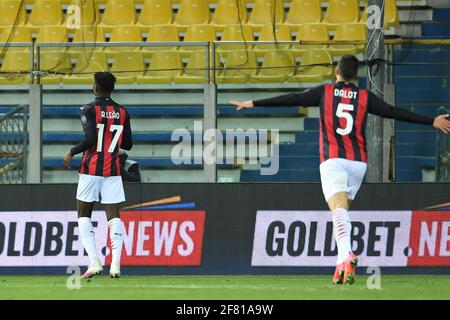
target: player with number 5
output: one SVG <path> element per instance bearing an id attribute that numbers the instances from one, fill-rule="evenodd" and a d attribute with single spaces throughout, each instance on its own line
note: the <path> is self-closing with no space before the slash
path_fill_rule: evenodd
<path id="1" fill-rule="evenodd" d="M 450 130 L 450 122 L 447 115 L 442 115 L 433 119 L 402 109 L 391 106 L 372 93 L 357 87 L 353 82 L 358 76 L 359 61 L 354 55 L 344 55 L 339 62 L 335 70 L 336 83 L 323 85 L 298 93 L 293 93 L 267 99 L 243 102 L 235 101 L 230 102 L 240 110 L 257 106 L 261 107 L 280 106 L 320 106 L 320 134 L 319 139 L 320 163 L 320 173 L 323 192 L 332 214 L 334 233 L 338 248 L 338 257 L 333 282 L 337 284 L 353 284 L 355 277 L 355 272 L 358 259 L 351 249 L 351 223 L 347 212 L 361 185 L 367 169 L 367 157 L 365 133 L 366 122 L 368 113 L 397 120 L 433 126 L 447 134 Z"/>
<path id="2" fill-rule="evenodd" d="M 94 101 L 82 107 L 80 112 L 83 129 L 85 135 L 84 139 L 64 155 L 64 165 L 70 169 L 69 164 L 74 155 L 83 152 L 77 192 L 77 200 L 78 222 L 81 240 L 89 258 L 89 268 L 81 278 L 89 278 L 102 273 L 103 268 L 97 254 L 94 229 L 91 220 L 94 203 L 100 200 L 104 205 L 107 216 L 112 253 L 112 261 L 110 269 L 110 277 L 115 278 L 120 277 L 120 261 L 122 249 L 124 229 L 119 213 L 119 204 L 125 201 L 125 196 L 122 181 L 119 162 L 119 149 L 131 150 L 132 146 L 132 135 L 129 115 L 125 108 L 114 101 L 110 97 L 115 85 L 116 78 L 110 72 L 98 72 L 94 74 L 95 83 L 93 89 L 96 96 Z"/>

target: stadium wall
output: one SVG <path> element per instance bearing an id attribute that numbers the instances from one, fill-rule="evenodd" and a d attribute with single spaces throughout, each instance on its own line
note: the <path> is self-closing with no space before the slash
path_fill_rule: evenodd
<path id="1" fill-rule="evenodd" d="M 296 184 L 282 183 L 259 184 L 126 184 L 127 201 L 121 214 L 125 224 L 126 233 L 123 257 L 123 274 L 321 274 L 331 272 L 336 258 L 336 249 L 332 237 L 331 218 L 326 209 L 319 184 Z M 367 184 L 363 186 L 350 214 L 353 221 L 353 248 L 361 255 L 362 267 L 380 266 L 385 273 L 450 273 L 450 212 L 449 185 L 435 183 L 399 184 Z M 88 262 L 78 236 L 74 199 L 76 184 L 61 185 L 0 185 L 0 274 L 65 274 L 68 266 L 85 266 Z M 93 216 L 100 257 L 107 265 L 109 261 L 106 220 L 99 206 Z M 129 206 L 141 204 L 138 208 Z"/>

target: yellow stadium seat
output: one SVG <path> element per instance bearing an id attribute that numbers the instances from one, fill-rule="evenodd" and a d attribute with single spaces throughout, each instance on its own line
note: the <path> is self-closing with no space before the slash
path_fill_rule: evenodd
<path id="1" fill-rule="evenodd" d="M 12 43 L 22 42 L 31 43 L 32 41 L 32 37 L 29 28 L 23 26 L 19 26 L 14 28 L 10 27 L 4 28 L 2 32 L 2 37 L 0 38 L 0 42 L 4 43 L 8 42 L 14 44 Z M 29 52 L 30 48 L 18 47 L 13 47 L 13 46 L 8 48 L 9 51 L 15 51 L 13 52 L 21 51 L 25 51 Z"/>
<path id="2" fill-rule="evenodd" d="M 153 54 L 149 70 L 142 76 L 137 76 L 137 83 L 156 84 L 167 83 L 171 83 L 175 77 L 181 74 L 181 67 L 182 69 L 181 58 L 178 52 L 170 51 L 158 51 Z M 159 70 L 165 70 L 163 71 L 157 71 Z"/>
<path id="3" fill-rule="evenodd" d="M 340 41 L 367 41 L 366 30 L 366 25 L 359 23 L 355 23 L 351 24 L 342 24 L 337 27 L 335 35 L 333 40 Z M 356 54 L 356 53 L 363 52 L 365 48 L 365 44 L 338 44 L 330 46 L 333 55 Z"/>
<path id="4" fill-rule="evenodd" d="M 36 41 L 38 43 L 43 43 L 47 42 L 54 43 L 67 42 L 67 29 L 61 26 L 47 26 L 42 28 L 41 28 L 38 34 Z"/>
<path id="5" fill-rule="evenodd" d="M 206 53 L 203 51 L 194 51 L 189 57 L 187 65 L 187 69 L 181 74 L 174 77 L 174 83 L 206 83 L 206 69 L 208 65 L 206 58 Z"/>
<path id="6" fill-rule="evenodd" d="M 113 29 L 111 37 L 109 43 L 119 42 L 143 42 L 140 28 L 136 26 L 117 26 Z M 139 48 L 132 46 L 121 46 L 119 47 L 107 47 L 106 50 L 111 52 L 124 51 L 130 51 L 139 50 Z"/>
<path id="7" fill-rule="evenodd" d="M 322 10 L 320 0 L 292 0 L 290 8 L 286 19 L 286 23 L 290 25 L 301 25 L 307 23 L 317 23 L 321 22 L 322 18 Z"/>
<path id="8" fill-rule="evenodd" d="M 130 84 L 135 82 L 136 77 L 143 74 L 145 68 L 144 61 L 142 54 L 138 52 L 119 52 L 114 55 L 114 60 L 111 71 L 115 75 L 117 79 L 117 83 L 122 84 Z"/>
<path id="9" fill-rule="evenodd" d="M 241 25 L 229 25 L 224 28 L 221 39 L 222 42 L 227 41 L 237 41 L 241 42 L 254 41 L 253 31 L 251 27 L 247 25 Z M 253 48 L 253 44 L 228 44 L 222 43 L 216 47 L 218 51 L 243 50 L 250 49 L 248 48 Z"/>
<path id="10" fill-rule="evenodd" d="M 74 69 L 74 74 L 63 77 L 63 84 L 89 84 L 93 83 L 93 75 L 95 72 L 106 71 L 108 70 L 108 65 L 107 63 L 106 54 L 102 52 L 95 52 L 91 53 L 81 53 L 74 55 L 77 61 L 76 66 Z"/>
<path id="11" fill-rule="evenodd" d="M 62 26 L 46 26 L 41 28 L 36 39 L 36 43 L 67 43 L 67 29 Z M 63 51 L 67 49 L 67 47 L 40 47 L 41 52 L 54 51 Z"/>
<path id="12" fill-rule="evenodd" d="M 60 74 L 52 74 L 52 72 L 58 72 L 70 74 L 72 70 L 70 55 L 65 52 L 47 52 L 41 55 L 40 62 L 40 70 L 44 72 L 39 81 L 43 84 L 59 84 L 64 76 Z M 50 72 L 46 75 L 45 72 Z"/>
<path id="13" fill-rule="evenodd" d="M 142 26 L 159 25 L 164 25 L 171 24 L 173 20 L 173 14 L 171 5 L 170 1 L 164 0 L 145 0 L 143 6 L 143 7 L 138 20 L 138 25 Z"/>
<path id="14" fill-rule="evenodd" d="M 175 18 L 175 24 L 183 26 L 195 24 L 205 24 L 209 23 L 210 19 L 210 12 L 207 0 L 183 0 L 180 4 L 178 12 Z"/>
<path id="15" fill-rule="evenodd" d="M 354 23 L 359 21 L 360 12 L 358 0 L 329 0 L 328 6 L 324 20 L 324 22 L 328 24 L 333 31 L 339 24 L 346 23 Z"/>
<path id="16" fill-rule="evenodd" d="M 258 83 L 259 82 L 265 82 L 274 83 L 285 82 L 287 78 L 293 76 L 295 69 L 295 61 L 293 53 L 289 50 L 279 51 L 281 50 L 273 50 L 266 53 L 262 66 L 261 70 L 255 75 L 250 75 L 250 82 Z"/>
<path id="17" fill-rule="evenodd" d="M 324 24 L 318 23 L 320 24 L 304 24 L 299 27 L 296 39 L 299 42 L 305 41 L 308 42 L 317 42 L 330 41 L 327 26 Z M 309 44 L 301 45 L 303 44 L 292 45 L 292 50 L 296 52 L 303 52 L 307 50 L 316 49 L 324 49 L 328 46 L 325 44 Z"/>
<path id="18" fill-rule="evenodd" d="M 16 25 L 24 25 L 26 18 L 26 14 L 25 5 L 22 1 L 12 0 L 2 0 L 0 3 L 0 13 L 1 11 L 0 20 L 0 27 L 6 27 Z"/>
<path id="19" fill-rule="evenodd" d="M 85 26 L 83 27 L 75 30 L 74 36 L 73 38 L 73 42 L 77 43 L 90 42 L 105 42 L 105 39 L 104 34 L 102 29 L 95 26 Z"/>
<path id="20" fill-rule="evenodd" d="M 384 27 L 386 28 L 395 27 L 399 27 L 400 23 L 398 13 L 396 2 L 395 0 L 386 0 L 385 4 L 384 13 Z M 368 13 L 368 9 L 367 4 L 366 2 L 365 8 L 363 14 L 361 18 L 361 23 L 366 23 L 367 21 Z"/>
<path id="21" fill-rule="evenodd" d="M 30 54 L 26 52 L 8 52 L 4 55 L 2 66 L 0 69 L 1 72 L 4 72 L 4 74 L 0 74 L 0 84 L 23 84 L 29 79 L 30 75 L 29 75 L 31 63 L 30 60 Z M 28 74 L 15 73 L 13 72 L 28 72 Z M 11 75 L 6 73 L 11 72 Z"/>
<path id="22" fill-rule="evenodd" d="M 301 64 L 298 70 L 296 75 L 288 79 L 289 82 L 321 82 L 328 79 L 332 79 L 334 75 L 333 70 L 332 61 L 332 57 L 329 51 L 325 50 L 315 49 L 317 50 L 309 50 L 305 52 L 302 58 Z M 318 65 L 323 64 L 325 65 Z"/>
<path id="23" fill-rule="evenodd" d="M 231 51 L 226 57 L 224 65 L 224 69 L 220 72 L 216 79 L 218 83 L 245 83 L 249 81 L 250 76 L 255 75 L 257 68 L 257 63 L 255 54 L 251 51 L 245 50 L 247 51 L 240 50 L 242 51 Z"/>
<path id="24" fill-rule="evenodd" d="M 100 25 L 109 31 L 112 26 L 123 25 L 131 25 L 135 24 L 136 20 L 136 12 L 135 7 L 133 1 L 127 0 L 108 0 L 105 11 L 103 15 L 102 20 Z"/>
<path id="25" fill-rule="evenodd" d="M 82 26 L 92 26 L 96 25 L 99 21 L 100 14 L 99 12 L 98 5 L 96 0 L 71 0 L 68 8 L 66 20 L 66 25 L 68 29 L 76 29 Z M 80 22 L 76 18 L 76 12 L 70 8 L 73 6 L 78 7 L 80 11 Z"/>
<path id="26" fill-rule="evenodd" d="M 187 29 L 184 40 L 185 43 L 192 42 L 211 42 L 216 40 L 216 35 L 214 27 L 210 25 L 190 25 Z M 180 47 L 181 52 L 182 51 L 205 50 L 205 47 Z"/>
<path id="27" fill-rule="evenodd" d="M 248 18 L 247 12 L 244 0 L 218 0 L 214 15 L 211 22 L 217 26 L 226 26 L 234 24 L 239 24 L 246 23 Z"/>
<path id="28" fill-rule="evenodd" d="M 39 28 L 45 26 L 52 26 L 61 25 L 63 21 L 63 13 L 61 3 L 59 0 L 36 0 L 33 5 L 31 13 L 29 19 L 28 24 L 35 32 Z"/>
<path id="29" fill-rule="evenodd" d="M 179 37 L 178 30 L 175 26 L 171 25 L 160 25 L 156 26 L 150 26 L 149 33 L 146 42 L 150 43 L 155 42 L 178 42 L 180 41 Z M 176 46 L 170 47 L 151 47 L 147 46 L 142 48 L 143 51 L 167 51 L 176 50 L 177 48 Z"/>
<path id="30" fill-rule="evenodd" d="M 266 24 L 281 23 L 284 21 L 284 12 L 283 1 L 265 0 L 255 0 L 254 6 L 249 19 L 249 23 L 253 25 L 261 26 Z"/>
<path id="31" fill-rule="evenodd" d="M 274 42 L 275 44 L 259 44 L 255 45 L 255 50 L 258 51 L 278 50 L 281 49 L 286 50 L 291 46 L 288 44 L 276 44 L 277 42 L 288 41 L 292 41 L 292 38 L 289 26 L 285 24 L 275 25 L 275 34 L 273 25 L 265 25 L 261 28 L 259 36 L 258 41 L 267 41 Z"/>

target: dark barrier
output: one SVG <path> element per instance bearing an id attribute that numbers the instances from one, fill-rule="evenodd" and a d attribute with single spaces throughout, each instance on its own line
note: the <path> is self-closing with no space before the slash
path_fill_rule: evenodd
<path id="1" fill-rule="evenodd" d="M 127 202 L 124 207 L 177 196 L 181 198 L 170 211 L 165 207 L 155 210 L 157 203 L 138 210 L 131 208 L 123 211 L 122 216 L 127 232 L 123 257 L 124 274 L 294 274 L 331 272 L 336 253 L 329 214 L 319 184 L 273 184 L 126 184 Z M 352 207 L 353 233 L 352 237 L 354 249 L 360 254 L 363 266 L 380 266 L 391 272 L 450 272 L 450 237 L 449 184 L 421 183 L 417 184 L 368 184 L 363 186 Z M 78 240 L 74 197 L 77 185 L 4 185 L 0 186 L 0 273 L 65 273 L 67 266 L 88 263 Z M 102 213 L 97 213 L 97 239 L 107 264 L 109 260 L 106 239 L 106 222 Z"/>

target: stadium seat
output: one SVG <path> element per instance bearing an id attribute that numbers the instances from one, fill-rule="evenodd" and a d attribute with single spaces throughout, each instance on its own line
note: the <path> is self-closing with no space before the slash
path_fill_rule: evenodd
<path id="1" fill-rule="evenodd" d="M 117 26 L 113 29 L 110 40 L 111 43 L 118 42 L 143 42 L 142 38 L 141 29 L 136 26 Z M 136 47 L 124 46 L 118 47 L 107 47 L 106 50 L 110 52 L 125 51 L 134 51 L 140 49 Z"/>
<path id="2" fill-rule="evenodd" d="M 221 41 L 254 41 L 253 32 L 251 27 L 247 25 L 241 25 L 229 25 L 224 28 L 221 38 Z M 221 44 L 215 48 L 220 51 L 239 50 L 244 50 L 249 48 L 253 48 L 253 44 Z"/>
<path id="3" fill-rule="evenodd" d="M 70 55 L 65 52 L 45 52 L 45 54 L 42 54 L 40 60 L 40 70 L 50 72 L 50 74 L 45 74 L 41 76 L 40 81 L 43 84 L 58 84 L 62 81 L 63 76 L 59 74 L 51 74 L 51 72 L 56 72 L 71 73 L 72 69 Z"/>
<path id="4" fill-rule="evenodd" d="M 41 28 L 36 39 L 36 43 L 67 43 L 67 29 L 62 26 L 46 26 Z M 43 51 L 47 52 L 48 51 L 63 51 L 67 49 L 67 47 L 41 47 L 41 52 Z"/>
<path id="5" fill-rule="evenodd" d="M 0 27 L 7 27 L 15 25 L 24 25 L 26 20 L 26 13 L 25 6 L 22 1 L 12 0 L 2 0 L 0 3 L 0 13 L 1 11 L 0 20 Z"/>
<path id="6" fill-rule="evenodd" d="M 8 42 L 14 44 L 12 43 L 22 42 L 31 43 L 32 41 L 32 37 L 29 28 L 23 26 L 19 26 L 14 28 L 10 27 L 7 27 L 3 29 L 1 39 L 0 37 L 0 42 L 6 43 Z M 25 51 L 29 52 L 30 48 L 18 47 L 9 47 L 8 50 L 11 51 L 17 51 L 22 52 L 20 51 Z"/>
<path id="7" fill-rule="evenodd" d="M 135 7 L 133 1 L 125 0 L 109 0 L 102 18 L 100 26 L 106 30 L 111 31 L 113 26 L 122 25 L 131 25 L 135 24 L 136 20 L 136 12 Z"/>
<path id="8" fill-rule="evenodd" d="M 180 41 L 179 37 L 178 30 L 175 26 L 171 25 L 159 25 L 150 27 L 148 36 L 146 42 L 150 43 L 153 42 L 178 42 Z M 165 51 L 176 50 L 178 47 L 143 47 L 142 51 L 156 51 L 160 50 Z"/>
<path id="9" fill-rule="evenodd" d="M 182 65 L 181 60 L 179 53 L 172 51 L 165 52 L 163 51 L 158 51 L 153 54 L 149 70 L 142 76 L 137 76 L 137 82 L 142 84 L 147 83 L 155 84 L 166 83 L 171 83 L 174 77 L 181 74 Z M 163 71 L 156 71 L 164 69 L 167 69 Z"/>
<path id="10" fill-rule="evenodd" d="M 93 73 L 101 71 L 108 71 L 108 66 L 105 52 L 93 52 L 91 53 L 79 53 L 72 56 L 76 58 L 76 65 L 74 69 L 74 74 L 63 77 L 63 84 L 91 84 L 93 81 Z"/>
<path id="11" fill-rule="evenodd" d="M 296 39 L 298 41 L 317 42 L 330 41 L 327 26 L 324 24 L 304 24 L 299 27 Z M 311 44 L 304 45 L 301 44 L 297 45 L 293 45 L 292 48 L 294 52 L 303 52 L 307 50 L 316 49 L 324 49 L 328 46 L 325 44 L 319 44 L 315 45 L 315 44 L 309 45 Z"/>
<path id="12" fill-rule="evenodd" d="M 277 23 L 282 23 L 284 20 L 284 12 L 283 1 L 265 0 L 256 0 L 250 16 L 249 21 L 250 24 L 260 27 L 263 25 Z"/>
<path id="13" fill-rule="evenodd" d="M 400 23 L 398 14 L 397 5 L 395 0 L 386 0 L 385 4 L 384 13 L 384 28 L 397 27 L 399 27 Z M 367 3 L 366 3 L 364 11 L 360 22 L 365 24 L 366 22 L 367 24 L 368 11 L 368 7 Z"/>
<path id="14" fill-rule="evenodd" d="M 182 26 L 185 26 L 195 24 L 208 24 L 210 20 L 210 12 L 207 0 L 183 0 L 180 4 L 178 12 L 175 18 L 175 24 Z"/>
<path id="15" fill-rule="evenodd" d="M 248 16 L 244 0 L 218 0 L 212 22 L 217 27 L 224 27 L 229 25 L 247 23 Z"/>
<path id="16" fill-rule="evenodd" d="M 258 41 L 282 42 L 283 41 L 292 41 L 292 38 L 289 26 L 285 24 L 276 25 L 274 34 L 274 25 L 270 24 L 271 25 L 264 25 L 261 29 L 259 35 Z M 255 51 L 260 51 L 265 52 L 269 50 L 283 49 L 284 50 L 288 49 L 291 46 L 288 44 L 256 44 L 255 47 Z"/>
<path id="17" fill-rule="evenodd" d="M 81 20 L 80 22 L 81 26 L 93 26 L 98 24 L 100 15 L 98 5 L 96 0 L 71 0 L 69 4 L 71 6 L 76 6 L 80 8 Z M 66 18 L 67 26 L 70 29 L 79 29 L 77 28 L 72 28 L 72 22 L 71 17 L 68 10 L 68 14 Z"/>
<path id="18" fill-rule="evenodd" d="M 54 26 L 61 25 L 63 21 L 63 13 L 61 3 L 59 0 L 36 0 L 33 5 L 33 7 L 29 19 L 28 24 L 32 29 L 33 31 L 37 31 L 40 27 L 47 26 Z"/>
<path id="19" fill-rule="evenodd" d="M 332 61 L 332 57 L 329 51 L 318 49 L 313 50 L 308 50 L 303 54 L 301 64 L 298 70 L 296 75 L 288 79 L 289 82 L 321 82 L 325 80 L 332 79 L 334 75 L 333 70 Z M 323 66 L 316 64 L 326 64 Z"/>
<path id="20" fill-rule="evenodd" d="M 27 52 L 7 52 L 4 56 L 2 66 L 0 69 L 1 72 L 20 72 L 18 71 L 26 72 L 30 72 L 30 68 L 31 64 L 30 59 L 30 54 Z M 21 84 L 25 83 L 30 76 L 29 74 L 15 74 L 0 74 L 0 84 Z"/>
<path id="21" fill-rule="evenodd" d="M 189 25 L 187 29 L 184 40 L 185 43 L 190 42 L 211 42 L 216 40 L 216 35 L 214 27 L 210 25 Z M 181 52 L 182 51 L 205 50 L 205 47 L 180 47 Z"/>
<path id="22" fill-rule="evenodd" d="M 114 61 L 112 67 L 111 72 L 115 74 L 118 84 L 131 84 L 135 82 L 136 77 L 143 74 L 145 68 L 144 61 L 142 54 L 138 52 L 119 52 L 114 55 Z"/>
<path id="23" fill-rule="evenodd" d="M 354 23 L 352 24 L 342 24 L 337 27 L 335 35 L 333 40 L 340 41 L 367 41 L 366 30 L 366 25 L 359 23 Z M 337 45 L 331 45 L 330 49 L 333 55 L 355 54 L 358 53 L 363 52 L 365 48 L 365 44 L 343 44 Z"/>
<path id="24" fill-rule="evenodd" d="M 321 22 L 322 18 L 322 10 L 320 0 L 292 0 L 290 8 L 286 19 L 286 23 L 290 25 L 302 25 L 306 23 L 317 23 Z"/>
<path id="25" fill-rule="evenodd" d="M 164 25 L 171 24 L 173 20 L 173 14 L 171 5 L 170 1 L 164 0 L 145 0 L 138 21 L 139 26 Z"/>
<path id="26" fill-rule="evenodd" d="M 83 27 L 75 30 L 73 40 L 73 42 L 77 43 L 90 42 L 105 42 L 105 39 L 104 34 L 102 29 L 95 26 L 85 26 Z"/>
<path id="27" fill-rule="evenodd" d="M 206 83 L 206 72 L 205 68 L 207 67 L 206 54 L 204 51 L 193 51 L 189 57 L 187 65 L 187 69 L 181 74 L 174 77 L 174 82 L 177 83 Z"/>
<path id="28" fill-rule="evenodd" d="M 245 50 L 237 51 L 236 50 L 230 52 L 226 57 L 224 65 L 224 70 L 222 70 L 216 78 L 218 83 L 244 83 L 248 82 L 250 76 L 255 74 L 257 69 L 257 63 L 255 54 L 251 51 L 243 51 Z"/>
<path id="29" fill-rule="evenodd" d="M 277 83 L 286 81 L 287 78 L 293 76 L 295 69 L 295 61 L 293 53 L 289 50 L 279 51 L 281 50 L 273 50 L 266 53 L 262 66 L 261 70 L 255 75 L 250 75 L 250 82 L 255 82 L 253 83 L 262 82 Z"/>
<path id="30" fill-rule="evenodd" d="M 324 22 L 328 25 L 330 29 L 335 30 L 338 25 L 344 23 L 354 23 L 359 21 L 360 12 L 358 0 L 329 0 L 328 6 L 324 20 Z"/>

